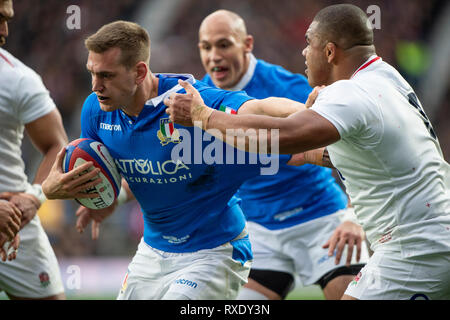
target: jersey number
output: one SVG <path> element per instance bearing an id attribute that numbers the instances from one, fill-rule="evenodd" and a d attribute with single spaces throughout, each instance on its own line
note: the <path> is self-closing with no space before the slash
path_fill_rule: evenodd
<path id="1" fill-rule="evenodd" d="M 421 115 L 425 125 L 427 129 L 432 137 L 435 141 L 437 137 L 433 128 L 421 105 L 415 93 L 413 92 L 407 95 L 408 99 L 408 100 L 411 105 L 416 108 Z"/>

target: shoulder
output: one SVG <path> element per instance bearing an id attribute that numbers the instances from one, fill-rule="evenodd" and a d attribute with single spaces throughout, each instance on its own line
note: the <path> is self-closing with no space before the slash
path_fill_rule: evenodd
<path id="1" fill-rule="evenodd" d="M 101 111 L 100 106 L 96 95 L 93 91 L 85 100 L 83 106 L 83 112 L 89 111 L 91 113 L 96 111 L 97 112 Z"/>
<path id="2" fill-rule="evenodd" d="M 257 64 L 255 69 L 255 73 L 251 83 L 252 89 L 259 89 L 263 88 L 269 94 L 273 96 L 280 96 L 303 102 L 307 99 L 308 95 L 312 90 L 308 83 L 307 78 L 301 74 L 295 73 L 292 72 L 279 65 L 272 64 L 262 60 L 257 60 Z"/>
<path id="3" fill-rule="evenodd" d="M 365 96 L 363 88 L 355 81 L 351 80 L 339 80 L 321 90 L 318 97 L 316 101 L 318 103 L 322 102 L 329 101 L 339 104 L 352 104 L 357 101 L 366 101 Z"/>
<path id="4" fill-rule="evenodd" d="M 256 72 L 259 74 L 265 74 L 271 77 L 275 80 L 284 81 L 290 81 L 309 86 L 307 79 L 304 75 L 298 73 L 294 73 L 286 69 L 282 66 L 273 64 L 260 59 L 257 60 Z"/>
<path id="5" fill-rule="evenodd" d="M 27 66 L 9 52 L 5 50 L 0 48 L 0 75 L 9 86 L 9 87 L 20 86 L 20 92 L 25 92 L 26 90 L 30 90 L 34 91 L 37 89 L 43 89 L 44 87 L 40 76 L 33 70 Z"/>

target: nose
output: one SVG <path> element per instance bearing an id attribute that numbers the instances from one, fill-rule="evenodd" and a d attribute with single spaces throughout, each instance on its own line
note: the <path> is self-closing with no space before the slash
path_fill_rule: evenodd
<path id="1" fill-rule="evenodd" d="M 222 54 L 221 56 L 220 50 L 214 47 L 213 47 L 210 52 L 209 57 L 210 55 L 210 60 L 214 61 L 212 62 L 217 62 L 221 60 L 222 58 Z"/>
<path id="2" fill-rule="evenodd" d="M 99 92 L 103 91 L 104 87 L 102 82 L 100 78 L 94 75 L 92 77 L 92 91 L 95 92 Z"/>
<path id="3" fill-rule="evenodd" d="M 302 54 L 305 58 L 306 56 L 306 52 L 307 48 L 306 47 L 302 50 Z"/>

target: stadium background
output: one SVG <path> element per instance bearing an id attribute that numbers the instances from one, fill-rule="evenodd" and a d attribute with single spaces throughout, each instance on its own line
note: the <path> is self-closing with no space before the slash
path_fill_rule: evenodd
<path id="1" fill-rule="evenodd" d="M 197 49 L 197 33 L 201 20 L 208 14 L 220 8 L 236 11 L 245 19 L 249 33 L 255 37 L 255 56 L 283 66 L 292 71 L 304 74 L 304 59 L 300 52 L 305 46 L 304 34 L 314 15 L 324 6 L 340 2 L 324 0 L 152 0 L 88 0 L 76 1 L 56 0 L 36 1 L 14 0 L 15 17 L 10 24 L 10 36 L 3 47 L 39 73 L 63 116 L 64 125 L 71 141 L 80 135 L 79 116 L 83 101 L 90 92 L 90 76 L 85 68 L 87 53 L 84 47 L 84 39 L 104 24 L 119 19 L 137 21 L 149 31 L 152 43 L 150 67 L 153 72 L 191 73 L 199 79 L 204 75 Z M 397 68 L 415 89 L 439 137 L 446 160 L 450 160 L 450 68 L 449 64 L 450 48 L 450 2 L 443 0 L 422 1 L 418 0 L 361 0 L 351 2 L 366 10 L 371 4 L 380 7 L 381 29 L 375 29 L 375 41 L 378 55 Z M 90 229 L 80 236 L 75 229 L 75 211 L 78 205 L 73 201 L 47 201 L 38 213 L 59 260 L 68 298 L 75 299 L 81 298 L 106 299 L 114 298 L 119 289 L 128 264 L 134 254 L 143 230 L 143 224 L 139 206 L 135 202 L 124 205 L 111 217 L 102 224 L 99 241 L 90 240 Z M 32 147 L 30 141 L 26 138 L 22 147 L 28 175 L 31 181 L 41 157 Z M 318 287 L 312 286 L 305 289 L 298 288 L 288 297 L 292 299 L 323 299 Z M 81 16 L 81 29 L 68 29 L 66 22 L 70 15 L 66 11 L 69 5 L 79 5 Z"/>

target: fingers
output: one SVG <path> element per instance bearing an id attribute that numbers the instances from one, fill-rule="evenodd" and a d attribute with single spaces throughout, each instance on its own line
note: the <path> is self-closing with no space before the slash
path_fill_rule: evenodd
<path id="1" fill-rule="evenodd" d="M 346 241 L 347 240 L 343 238 L 342 237 L 338 243 L 336 250 L 335 265 L 339 264 L 341 258 L 345 247 Z"/>
<path id="2" fill-rule="evenodd" d="M 100 169 L 95 167 L 92 162 L 86 162 L 84 164 L 72 169 L 72 170 L 66 173 L 61 180 L 62 183 L 75 183 L 75 185 L 80 185 L 78 184 L 83 183 L 91 179 L 97 175 L 100 171 Z"/>
<path id="3" fill-rule="evenodd" d="M 335 234 L 337 233 L 334 233 L 323 247 L 329 249 L 328 252 L 328 256 L 330 257 L 334 255 L 334 253 L 338 239 L 338 235 Z"/>
<path id="4" fill-rule="evenodd" d="M 99 236 L 99 231 L 100 223 L 94 220 L 92 221 L 91 232 L 92 238 L 93 240 L 97 240 Z"/>
<path id="5" fill-rule="evenodd" d="M 317 98 L 319 93 L 325 86 L 316 86 L 309 95 L 307 100 L 305 104 L 305 107 L 308 108 L 312 107 L 312 106 Z"/>
<path id="6" fill-rule="evenodd" d="M 189 82 L 181 80 L 178 80 L 178 82 L 185 90 L 187 94 L 189 94 L 193 95 L 197 93 L 197 91 Z"/>
<path id="7" fill-rule="evenodd" d="M 356 243 L 357 248 L 356 255 L 356 262 L 360 263 L 359 262 L 361 258 L 362 244 L 362 240 L 361 238 L 357 238 Z"/>
<path id="8" fill-rule="evenodd" d="M 346 266 L 350 266 L 353 254 L 354 242 L 349 240 L 347 248 L 347 253 Z"/>
<path id="9" fill-rule="evenodd" d="M 2 261 L 5 262 L 7 257 L 5 250 L 4 250 L 2 246 L 0 249 L 0 256 Z"/>
<path id="10" fill-rule="evenodd" d="M 14 238 L 12 243 L 11 246 L 14 250 L 18 250 L 20 242 L 20 236 L 17 234 Z"/>
<path id="11" fill-rule="evenodd" d="M 58 153 L 57 155 L 53 166 L 57 171 L 62 173 L 63 161 L 66 151 L 66 147 L 63 147 Z"/>
<path id="12" fill-rule="evenodd" d="M 77 198 L 94 198 L 99 197 L 99 193 L 97 192 L 91 192 L 95 186 L 101 183 L 102 179 L 101 178 L 97 178 L 97 179 L 88 182 L 77 187 L 73 190 L 75 193 L 74 197 Z M 90 190 L 90 192 L 86 192 L 86 190 Z"/>
<path id="13" fill-rule="evenodd" d="M 11 207 L 14 212 L 14 213 L 11 218 L 12 220 L 13 226 L 20 225 L 21 223 L 22 213 L 20 209 L 15 205 L 11 203 Z"/>
<path id="14" fill-rule="evenodd" d="M 9 192 L 4 192 L 0 193 L 0 199 L 7 200 L 8 202 L 15 193 Z"/>
<path id="15" fill-rule="evenodd" d="M 7 257 L 8 261 L 12 261 L 12 260 L 16 259 L 17 255 L 17 251 L 20 243 L 20 239 L 19 235 L 16 235 L 12 242 L 9 245 L 7 251 Z"/>
<path id="16" fill-rule="evenodd" d="M 78 217 L 78 218 L 76 222 L 76 228 L 79 233 L 83 233 L 84 230 L 88 224 L 89 224 L 92 219 L 87 208 L 81 207 L 79 208 L 76 214 Z"/>
<path id="17" fill-rule="evenodd" d="M 8 240 L 12 240 L 17 233 L 20 229 L 21 223 L 17 224 L 12 221 L 9 221 L 8 226 L 4 232 L 7 237 Z"/>

